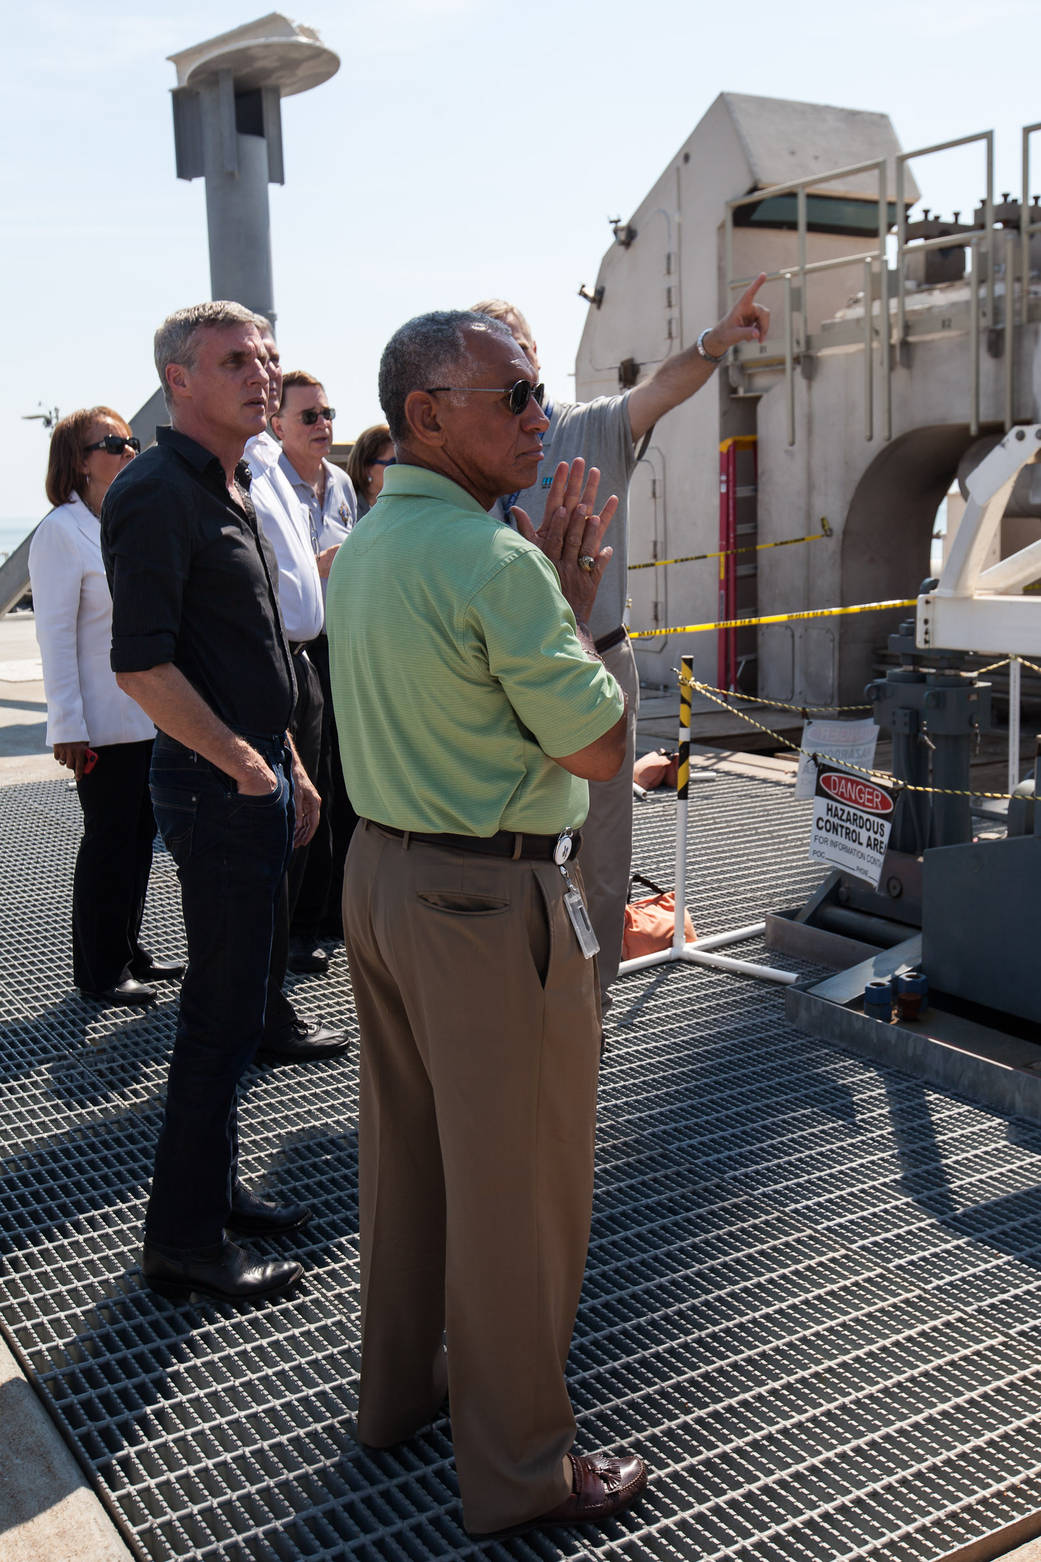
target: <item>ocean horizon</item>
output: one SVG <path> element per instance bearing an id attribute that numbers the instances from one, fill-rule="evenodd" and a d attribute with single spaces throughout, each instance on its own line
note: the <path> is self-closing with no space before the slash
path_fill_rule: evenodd
<path id="1" fill-rule="evenodd" d="M 17 549 L 42 517 L 42 511 L 40 516 L 28 518 L 0 518 L 0 559 L 9 555 Z"/>

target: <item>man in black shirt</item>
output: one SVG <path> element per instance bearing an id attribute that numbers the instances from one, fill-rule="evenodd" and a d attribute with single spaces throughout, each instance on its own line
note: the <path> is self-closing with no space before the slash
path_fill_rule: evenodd
<path id="1" fill-rule="evenodd" d="M 275 558 L 258 528 L 241 459 L 245 440 L 265 426 L 267 381 L 265 350 L 253 315 L 238 304 L 216 302 L 177 312 L 155 333 L 156 364 L 171 416 L 131 482 L 111 485 L 102 513 L 102 546 L 113 599 L 112 665 L 120 687 L 138 702 L 159 728 L 152 763 L 152 793 L 157 822 L 178 867 L 189 955 L 145 1229 L 143 1268 L 147 1283 L 167 1295 L 207 1294 L 226 1301 L 282 1294 L 303 1272 L 295 1261 L 259 1261 L 225 1235 L 292 1231 L 310 1218 L 304 1205 L 279 1206 L 242 1186 L 237 1177 L 236 1085 L 260 1042 L 264 1021 L 275 902 L 293 846 L 311 838 L 321 802 L 294 754 L 286 732 L 295 697 L 294 668 L 277 604 Z"/>

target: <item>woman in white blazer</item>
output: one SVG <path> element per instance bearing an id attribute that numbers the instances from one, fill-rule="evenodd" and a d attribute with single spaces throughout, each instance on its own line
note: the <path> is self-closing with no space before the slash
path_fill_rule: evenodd
<path id="1" fill-rule="evenodd" d="M 110 667 L 112 605 L 101 555 L 99 518 L 102 500 L 112 480 L 140 447 L 124 420 L 106 406 L 77 411 L 56 424 L 50 446 L 46 491 L 54 509 L 39 523 L 31 543 L 29 562 L 37 639 L 41 650 L 48 718 L 47 735 L 57 761 L 74 772 L 85 824 L 73 881 L 73 975 L 83 995 L 105 1003 L 142 1004 L 158 996 L 152 981 L 182 975 L 183 965 L 153 958 L 138 943 L 155 833 L 148 782 L 154 726 L 138 705 L 119 689 Z"/>

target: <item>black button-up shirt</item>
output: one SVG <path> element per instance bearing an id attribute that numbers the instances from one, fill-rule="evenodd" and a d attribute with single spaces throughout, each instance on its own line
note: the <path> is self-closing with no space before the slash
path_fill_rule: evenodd
<path id="1" fill-rule="evenodd" d="M 277 734 L 287 728 L 296 696 L 295 677 L 276 597 L 277 566 L 273 552 L 259 531 L 248 493 L 249 467 L 241 462 L 235 473 L 242 504 L 232 500 L 219 459 L 196 441 L 166 426 L 157 430 L 158 445 L 146 450 L 120 472 L 105 496 L 101 518 L 102 552 L 113 600 L 112 669 L 117 672 L 141 671 L 172 662 L 225 724 L 240 734 Z"/>

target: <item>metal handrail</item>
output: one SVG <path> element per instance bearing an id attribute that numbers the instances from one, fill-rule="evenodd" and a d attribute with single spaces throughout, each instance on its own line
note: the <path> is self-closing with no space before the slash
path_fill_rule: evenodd
<path id="1" fill-rule="evenodd" d="M 777 195 L 796 193 L 798 265 L 767 274 L 766 280 L 783 280 L 785 319 L 784 356 L 787 438 L 789 448 L 796 444 L 794 382 L 795 347 L 792 302 L 792 277 L 799 276 L 799 305 L 806 337 L 806 278 L 812 274 L 858 263 L 865 267 L 865 438 L 873 439 L 872 286 L 873 263 L 878 261 L 880 276 L 885 279 L 888 226 L 887 161 L 882 157 L 763 189 L 726 201 L 725 258 L 729 292 L 747 286 L 752 278 L 733 279 L 733 211 L 740 206 L 760 203 Z M 875 249 L 816 262 L 807 262 L 807 192 L 812 189 L 863 173 L 876 174 L 879 233 Z M 880 288 L 885 305 L 881 335 L 884 340 L 884 425 L 888 439 L 891 426 L 890 349 L 888 338 L 888 286 L 884 279 Z"/>
<path id="2" fill-rule="evenodd" d="M 795 193 L 797 197 L 797 219 L 800 253 L 797 269 L 801 272 L 808 269 L 805 264 L 806 246 L 806 193 L 810 189 L 861 173 L 875 171 L 879 177 L 879 204 L 884 210 L 886 195 L 885 185 L 886 159 L 881 158 L 809 176 L 802 179 L 760 189 L 746 195 L 729 199 L 725 204 L 725 259 L 727 278 L 731 278 L 733 267 L 733 210 L 742 205 L 755 205 L 779 195 Z M 750 277 L 728 281 L 729 290 L 747 287 L 754 278 Z"/>
<path id="3" fill-rule="evenodd" d="M 1023 127 L 1021 135 L 1022 183 L 1022 199 L 1020 219 L 1022 274 L 1020 320 L 1025 326 L 1028 316 L 1029 284 L 1029 259 L 1030 239 L 1033 233 L 1041 232 L 1041 222 L 1030 224 L 1027 219 L 1030 203 L 1030 136 L 1041 129 L 1041 122 Z"/>
<path id="4" fill-rule="evenodd" d="M 994 131 L 988 130 L 897 155 L 896 164 L 897 268 L 897 312 L 896 333 L 898 342 L 902 342 L 906 334 L 906 315 L 904 263 L 907 254 L 924 249 L 952 247 L 952 236 L 958 245 L 967 244 L 978 236 L 987 236 L 989 241 L 989 259 L 987 285 L 987 323 L 993 323 L 994 274 L 993 253 L 993 153 Z M 932 240 L 919 240 L 909 245 L 906 237 L 907 213 L 905 198 L 905 166 L 912 160 L 974 143 L 982 140 L 986 146 L 986 186 L 983 225 L 980 229 Z"/>
<path id="5" fill-rule="evenodd" d="M 833 257 L 827 260 L 807 263 L 797 268 L 786 268 L 765 274 L 765 280 L 784 282 L 784 358 L 788 436 L 788 446 L 795 445 L 794 418 L 794 367 L 796 354 L 792 304 L 793 280 L 797 273 L 801 279 L 800 308 L 805 318 L 805 278 L 814 274 L 859 264 L 863 266 L 865 279 L 865 316 L 864 329 L 865 347 L 869 357 L 874 335 L 874 264 L 879 261 L 881 309 L 879 332 L 883 361 L 883 413 L 884 437 L 888 440 L 891 434 L 891 346 L 888 329 L 888 279 L 884 249 L 880 258 L 877 251 Z M 865 364 L 865 387 L 872 392 L 865 414 L 866 439 L 873 438 L 873 367 Z M 747 285 L 747 279 L 729 283 L 731 290 Z"/>
<path id="6" fill-rule="evenodd" d="M 970 429 L 976 435 L 980 425 L 981 377 L 980 330 L 995 323 L 995 282 L 998 239 L 994 224 L 994 132 L 990 129 L 896 155 L 896 274 L 895 323 L 890 316 L 890 271 L 888 261 L 888 211 L 887 158 L 879 158 L 753 191 L 725 202 L 725 262 L 728 294 L 748 286 L 753 277 L 733 277 L 734 211 L 785 194 L 796 194 L 797 264 L 766 274 L 766 280 L 784 282 L 783 358 L 788 445 L 795 445 L 794 363 L 807 338 L 806 279 L 817 272 L 859 264 L 864 272 L 864 351 L 865 439 L 874 438 L 874 274 L 878 267 L 879 316 L 878 337 L 880 352 L 883 439 L 892 438 L 892 342 L 903 343 L 907 333 L 905 263 L 908 256 L 922 251 L 960 246 L 969 249 Z M 916 159 L 980 142 L 984 144 L 986 185 L 981 226 L 957 234 L 907 241 L 906 165 Z M 818 262 L 807 262 L 807 193 L 857 174 L 874 172 L 878 180 L 878 241 L 872 248 Z M 1023 194 L 1021 212 L 1022 278 L 1020 320 L 1027 322 L 1029 294 L 1029 247 L 1032 234 L 1041 233 L 1041 221 L 1029 222 L 1030 135 L 1041 130 L 1041 121 L 1022 129 Z M 1004 395 L 1006 426 L 1011 426 L 1013 414 L 1012 327 L 1014 316 L 1014 235 L 1005 238 Z M 793 278 L 799 278 L 798 311 L 803 319 L 802 343 L 796 344 Z M 981 307 L 980 251 L 986 245 L 985 306 Z"/>

